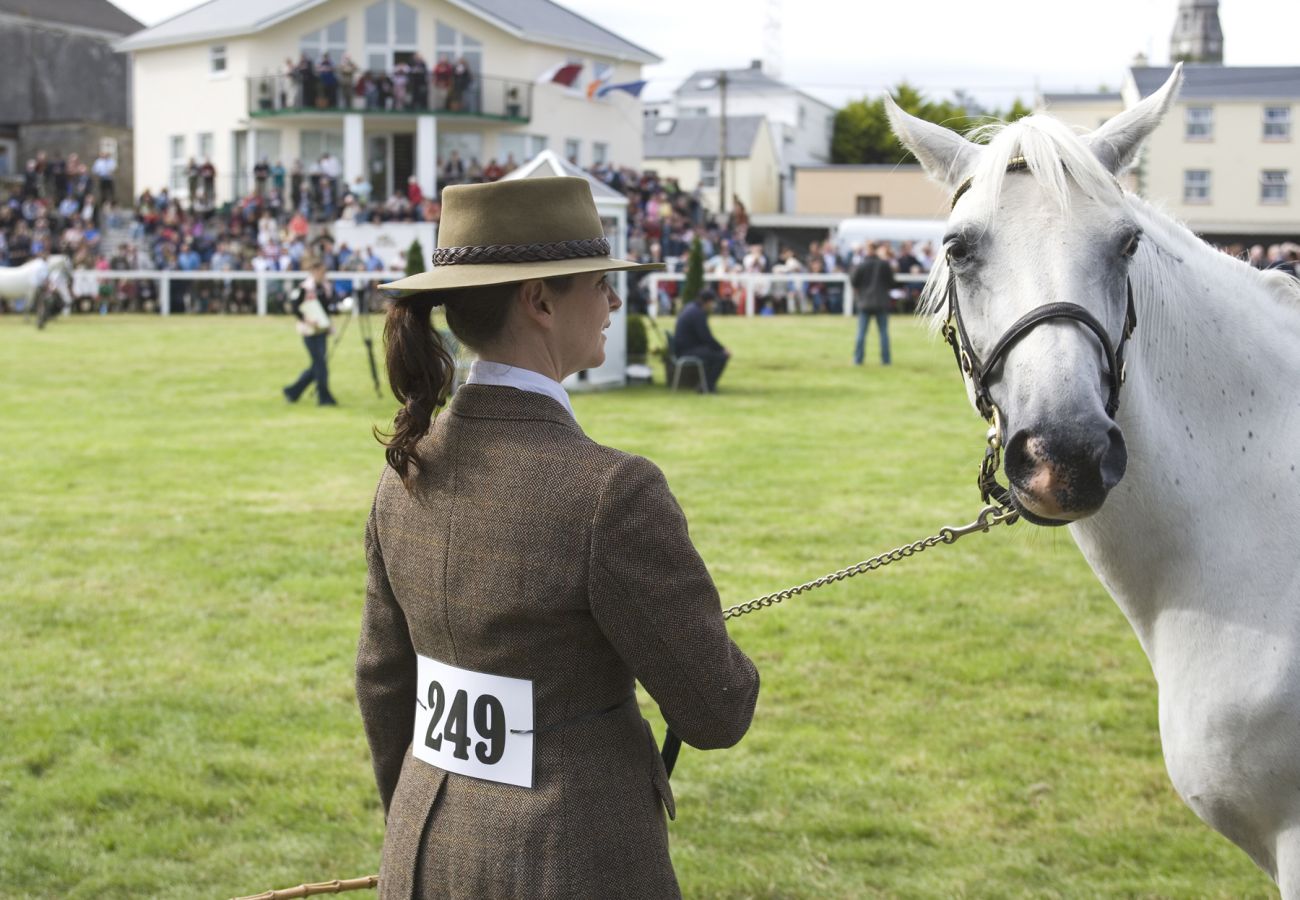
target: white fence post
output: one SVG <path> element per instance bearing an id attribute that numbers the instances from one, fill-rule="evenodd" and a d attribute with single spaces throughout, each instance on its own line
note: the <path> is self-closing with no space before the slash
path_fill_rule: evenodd
<path id="1" fill-rule="evenodd" d="M 159 292 L 160 314 L 166 316 L 170 315 L 171 285 L 170 278 L 168 272 L 164 271 L 159 273 Z"/>
<path id="2" fill-rule="evenodd" d="M 267 273 L 264 271 L 258 273 L 256 284 L 256 310 L 258 316 L 266 316 L 268 311 L 268 292 Z"/>

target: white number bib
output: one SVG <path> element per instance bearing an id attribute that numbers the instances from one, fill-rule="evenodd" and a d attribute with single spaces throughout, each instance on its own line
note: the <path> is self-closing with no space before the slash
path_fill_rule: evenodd
<path id="1" fill-rule="evenodd" d="M 412 754 L 416 758 L 445 770 L 480 779 L 532 788 L 533 781 L 534 727 L 533 681 L 470 671 L 418 655 L 417 686 Z"/>

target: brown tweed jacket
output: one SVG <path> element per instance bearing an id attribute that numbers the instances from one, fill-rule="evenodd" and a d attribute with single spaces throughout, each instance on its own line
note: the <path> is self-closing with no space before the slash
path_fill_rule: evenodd
<path id="1" fill-rule="evenodd" d="M 686 522 L 660 471 L 646 460 L 598 445 L 550 398 L 505 387 L 464 386 L 419 446 L 424 468 L 412 494 L 388 468 L 381 477 L 366 535 L 369 575 L 357 660 L 357 694 L 387 820 L 380 879 L 380 898 L 668 898 L 681 896 L 668 855 L 665 811 L 676 812 L 661 758 L 633 697 L 636 678 L 658 703 L 668 724 L 688 743 L 701 749 L 731 746 L 747 731 L 757 699 L 758 675 L 752 663 L 726 635 L 716 589 L 688 536 Z M 411 756 L 417 653 L 458 667 L 534 681 L 535 727 L 534 787 L 524 788 L 452 774 Z"/>

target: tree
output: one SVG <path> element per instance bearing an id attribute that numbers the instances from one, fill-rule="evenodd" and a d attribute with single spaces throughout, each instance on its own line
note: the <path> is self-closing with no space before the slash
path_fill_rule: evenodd
<path id="1" fill-rule="evenodd" d="M 704 284 L 703 259 L 703 248 L 698 236 L 692 239 L 686 274 L 683 286 L 681 299 L 683 304 L 693 301 L 699 296 Z"/>
<path id="2" fill-rule="evenodd" d="M 418 239 L 414 239 L 408 250 L 405 271 L 405 275 L 409 277 L 413 275 L 420 274 L 426 271 L 424 260 L 422 247 Z"/>
<path id="3" fill-rule="evenodd" d="M 872 100 L 865 98 L 850 102 L 836 113 L 832 141 L 832 162 L 856 164 L 895 164 L 911 160 L 910 154 L 900 144 L 890 128 L 883 98 Z M 962 132 L 967 131 L 989 116 L 1011 121 L 1029 113 L 1029 109 L 1017 98 L 1007 114 L 987 110 L 975 103 L 972 97 L 964 91 L 957 91 L 955 101 L 929 101 L 920 90 L 903 81 L 890 91 L 892 98 L 905 111 L 924 120 Z"/>

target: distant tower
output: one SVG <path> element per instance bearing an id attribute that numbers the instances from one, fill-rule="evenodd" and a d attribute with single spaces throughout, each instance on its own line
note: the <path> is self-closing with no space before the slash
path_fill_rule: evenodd
<path id="1" fill-rule="evenodd" d="M 1180 0 L 1175 25 L 1171 36 L 1170 51 L 1171 63 L 1179 60 L 1198 63 L 1223 64 L 1223 36 L 1219 20 L 1217 0 Z"/>
<path id="2" fill-rule="evenodd" d="M 773 78 L 779 80 L 782 74 L 782 35 L 781 21 L 782 5 L 781 0 L 765 0 L 766 14 L 763 29 L 763 71 Z"/>

